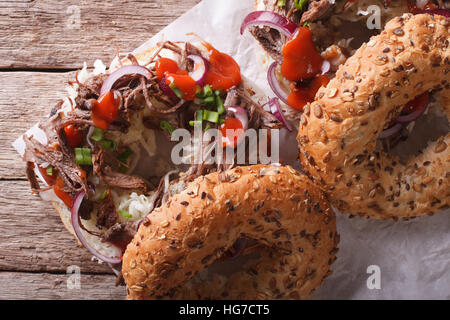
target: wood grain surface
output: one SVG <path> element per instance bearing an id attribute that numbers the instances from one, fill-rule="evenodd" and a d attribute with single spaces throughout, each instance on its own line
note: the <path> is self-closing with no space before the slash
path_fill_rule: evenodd
<path id="1" fill-rule="evenodd" d="M 110 275 L 100 275 L 80 274 L 79 283 L 78 287 L 75 281 L 72 277 L 73 273 L 65 274 L 37 273 L 17 272 L 0 272 L 0 282 L 2 285 L 2 294 L 1 299 L 53 299 L 92 300 L 96 299 L 109 300 L 125 299 L 126 295 L 126 291 L 125 287 L 115 287 L 113 284 L 115 280 L 114 276 Z"/>
<path id="2" fill-rule="evenodd" d="M 25 68 L 44 69 L 69 69 L 80 68 L 85 60 L 90 65 L 98 58 L 106 61 L 118 51 L 127 53 L 138 46 L 193 6 L 200 0 L 123 0 L 96 1 L 86 0 L 60 0 L 12 1 L 0 1 L 0 68 L 7 69 Z"/>
<path id="3" fill-rule="evenodd" d="M 199 2 L 201 0 L 167 0 L 105 1 L 29 0 L 13 1 L 0 1 L 0 247 L 0 299 L 124 299 L 125 287 L 115 287 L 115 276 L 107 265 L 91 260 L 92 255 L 78 245 L 74 238 L 65 230 L 56 213 L 50 205 L 31 193 L 28 182 L 25 178 L 24 164 L 11 145 L 16 138 L 49 112 L 65 92 L 66 82 L 74 77 L 74 70 L 79 69 L 85 60 L 90 66 L 97 58 L 107 62 L 118 52 L 131 51 Z M 68 284 L 74 275 L 66 272 L 72 266 L 78 267 L 80 272 L 80 287 L 71 289 Z"/>

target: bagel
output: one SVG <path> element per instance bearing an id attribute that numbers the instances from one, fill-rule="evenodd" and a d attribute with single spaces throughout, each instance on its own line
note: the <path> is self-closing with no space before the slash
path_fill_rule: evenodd
<path id="1" fill-rule="evenodd" d="M 319 186 L 329 193 L 334 205 L 341 211 L 368 218 L 383 219 L 410 218 L 432 214 L 450 205 L 449 179 L 450 175 L 450 137 L 448 133 L 433 142 L 418 156 L 409 156 L 406 161 L 376 149 L 376 138 L 400 113 L 407 102 L 422 93 L 430 91 L 437 92 L 437 99 L 448 120 L 450 115 L 450 58 L 449 37 L 450 19 L 441 16 L 424 14 L 415 15 L 405 14 L 389 21 L 381 34 L 373 37 L 339 68 L 335 78 L 325 87 L 319 89 L 315 101 L 306 106 L 300 121 L 298 139 L 302 166 Z"/>
<path id="2" fill-rule="evenodd" d="M 214 173 L 200 177 L 189 185 L 183 192 L 170 198 L 167 205 L 160 207 L 148 216 L 124 254 L 122 272 L 128 288 L 128 299 L 149 299 L 169 297 L 187 298 L 177 293 L 177 289 L 189 279 L 212 263 L 230 247 L 238 237 L 243 236 L 257 240 L 267 248 L 257 262 L 246 266 L 244 271 L 232 276 L 221 289 L 211 285 L 212 290 L 207 290 L 208 283 L 204 283 L 194 292 L 188 289 L 189 298 L 214 299 L 307 298 L 330 272 L 330 266 L 335 259 L 336 247 L 339 241 L 334 214 L 324 194 L 305 177 L 290 167 L 256 166 L 238 167 L 222 173 Z"/>

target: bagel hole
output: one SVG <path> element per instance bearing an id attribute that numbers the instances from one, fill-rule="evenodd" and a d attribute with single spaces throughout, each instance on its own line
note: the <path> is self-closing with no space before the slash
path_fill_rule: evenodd
<path id="1" fill-rule="evenodd" d="M 217 274 L 228 277 L 233 274 L 242 271 L 243 266 L 247 264 L 250 261 L 256 260 L 260 258 L 259 252 L 254 252 L 244 255 L 240 255 L 234 258 L 228 259 L 224 261 L 216 260 L 212 265 L 208 267 L 208 275 Z"/>
<path id="2" fill-rule="evenodd" d="M 423 152 L 427 147 L 429 142 L 437 140 L 439 137 L 447 135 L 450 131 L 450 124 L 446 115 L 442 107 L 443 102 L 438 99 L 436 94 L 432 94 L 427 109 L 423 115 L 403 127 L 401 131 L 388 138 L 377 140 L 377 150 L 382 151 L 392 156 L 398 156 L 400 160 L 405 162 L 411 156 L 417 156 Z"/>
<path id="3" fill-rule="evenodd" d="M 202 281 L 211 281 L 214 276 L 218 276 L 223 277 L 226 279 L 232 275 L 243 271 L 243 267 L 247 265 L 250 262 L 255 262 L 259 260 L 261 256 L 259 250 L 253 250 L 247 253 L 245 251 L 241 254 L 234 257 L 225 257 L 230 252 L 228 251 L 220 258 L 216 260 L 210 265 L 195 276 L 189 281 L 195 282 Z M 252 243 L 257 243 L 255 240 L 247 239 Z"/>

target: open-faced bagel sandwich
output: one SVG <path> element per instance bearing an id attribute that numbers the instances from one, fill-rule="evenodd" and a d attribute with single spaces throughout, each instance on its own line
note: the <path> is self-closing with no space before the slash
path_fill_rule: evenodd
<path id="1" fill-rule="evenodd" d="M 27 175 L 33 191 L 52 202 L 67 229 L 98 259 L 108 263 L 120 274 L 123 255 L 130 258 L 134 253 L 125 253 L 128 245 L 134 237 L 136 242 L 147 232 L 157 232 L 146 221 L 158 210 L 165 210 L 176 197 L 192 196 L 192 188 L 200 187 L 199 180 L 218 179 L 214 186 L 205 184 L 199 197 L 208 202 L 220 200 L 222 191 L 231 199 L 242 198 L 241 189 L 234 189 L 240 182 L 221 190 L 239 170 L 248 171 L 245 166 L 261 161 L 261 154 L 255 159 L 252 150 L 261 151 L 260 145 L 266 142 L 266 164 L 271 162 L 271 142 L 275 131 L 289 125 L 284 118 L 277 99 L 270 99 L 264 107 L 242 78 L 239 66 L 233 58 L 203 41 L 187 42 L 175 42 L 166 41 L 143 51 L 116 58 L 107 70 L 100 61 L 92 72 L 85 68 L 77 73 L 75 81 L 70 82 L 69 96 L 57 104 L 48 117 L 23 136 L 16 144 L 24 146 L 23 158 L 27 163 Z M 272 227 L 247 233 L 245 229 L 234 229 L 219 246 L 209 262 L 237 255 L 236 243 L 243 243 L 242 238 L 253 237 L 253 245 L 257 240 L 273 251 L 277 247 L 292 250 L 294 259 L 306 258 L 301 268 L 308 266 L 308 257 L 313 256 L 309 278 L 300 280 L 305 284 L 298 297 L 307 297 L 329 272 L 329 267 L 334 260 L 338 238 L 334 218 L 323 195 L 315 189 L 309 190 L 310 184 L 305 182 L 295 189 L 302 192 L 305 204 L 292 211 L 283 212 L 290 223 L 289 238 L 284 239 L 285 223 L 276 222 L 282 217 L 269 215 L 269 210 L 277 211 L 270 201 L 282 201 L 275 184 L 261 186 L 265 198 L 274 192 L 274 200 L 267 199 L 262 211 L 267 212 Z M 224 211 L 210 212 L 211 208 L 203 212 L 202 207 L 188 206 L 197 209 L 190 218 L 185 211 L 181 220 L 168 216 L 167 226 L 182 223 L 185 228 L 174 230 L 178 237 L 203 237 L 209 222 L 199 231 L 188 223 L 205 214 L 226 227 L 231 226 Z M 273 177 L 287 179 L 289 184 L 304 179 L 276 162 L 272 169 L 279 173 Z M 287 245 L 292 236 L 295 240 L 303 229 L 305 241 L 318 245 L 319 256 L 303 242 L 304 248 Z M 254 143 L 246 135 L 249 131 L 267 129 L 266 140 Z M 277 243 L 273 240 L 262 241 L 268 231 L 279 236 L 285 243 Z M 161 277 L 164 281 L 173 282 L 171 289 L 181 285 L 175 277 Z M 133 293 L 134 281 L 130 271 L 125 279 L 129 288 Z M 307 215 L 292 215 L 295 211 L 311 213 L 312 228 Z M 212 132 L 218 133 L 212 140 L 205 141 L 203 137 Z M 294 218 L 298 219 L 298 228 L 305 224 L 294 236 Z M 248 153 L 238 154 L 242 145 L 247 146 Z M 174 137 L 182 137 L 188 135 L 181 145 Z M 169 263 L 173 256 L 157 257 Z M 251 171 L 263 171 L 263 167 L 256 167 Z M 205 298 L 209 295 L 197 294 L 196 298 Z M 210 245 L 195 255 L 204 254 Z M 307 276 L 304 268 L 298 275 Z M 140 253 L 152 256 L 154 251 Z M 205 266 L 201 258 L 196 264 Z M 235 215 L 240 211 L 236 202 Z M 299 200 L 291 202 L 293 209 Z M 125 270 L 132 267 L 126 261 Z M 187 297 L 180 290 L 179 297 Z M 239 188 L 248 188 L 247 182 Z M 243 211 L 241 224 L 247 211 Z M 153 298 L 164 294 L 160 294 L 146 297 Z M 136 234 L 143 227 L 146 231 Z M 292 191 L 289 195 L 297 199 Z M 283 259 L 277 255 L 272 259 Z M 143 268 L 148 261 L 142 261 Z"/>
<path id="2" fill-rule="evenodd" d="M 205 42 L 172 43 L 168 41 L 149 49 L 114 60 L 108 71 L 97 61 L 97 67 L 91 74 L 86 68 L 77 73 L 75 81 L 70 82 L 69 97 L 57 104 L 48 117 L 22 138 L 25 146 L 24 159 L 27 163 L 27 173 L 32 189 L 52 201 L 68 229 L 76 233 L 81 242 L 102 259 L 111 263 L 119 262 L 124 249 L 135 233 L 140 221 L 172 193 L 183 189 L 186 184 L 201 175 L 235 166 L 236 162 L 221 160 L 209 163 L 205 157 L 198 157 L 197 153 L 211 151 L 197 148 L 200 144 L 185 144 L 180 153 L 181 159 L 177 165 L 173 164 L 171 151 L 175 144 L 171 139 L 172 132 L 181 128 L 192 134 L 197 126 L 204 126 L 201 130 L 216 129 L 225 133 L 221 141 L 215 143 L 222 148 L 236 148 L 240 137 L 227 137 L 225 129 L 240 129 L 279 128 L 283 126 L 275 116 L 253 101 L 243 85 L 239 66 L 230 56 L 217 50 Z M 176 178 L 175 172 L 182 173 Z"/>

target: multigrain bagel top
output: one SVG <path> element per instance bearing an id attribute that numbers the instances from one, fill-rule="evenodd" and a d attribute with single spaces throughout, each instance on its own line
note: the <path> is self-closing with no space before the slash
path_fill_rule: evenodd
<path id="1" fill-rule="evenodd" d="M 404 163 L 397 157 L 375 150 L 377 137 L 390 122 L 397 117 L 407 102 L 422 93 L 434 90 L 448 119 L 450 115 L 450 60 L 449 37 L 450 19 L 439 16 L 406 14 L 388 22 L 385 29 L 380 35 L 373 37 L 339 68 L 336 76 L 325 88 L 321 88 L 316 96 L 316 100 L 305 108 L 300 123 L 298 138 L 300 150 L 300 159 L 304 168 L 317 183 L 327 191 L 340 211 L 371 218 L 409 218 L 431 214 L 449 205 L 450 151 L 448 133 L 430 144 L 418 157 L 412 156 Z"/>
<path id="2" fill-rule="evenodd" d="M 216 172 L 196 179 L 185 191 L 171 198 L 167 204 L 157 209 L 145 220 L 124 254 L 122 272 L 128 288 L 128 299 L 183 298 L 237 299 L 308 298 L 330 272 L 330 266 L 334 262 L 339 238 L 336 232 L 335 216 L 324 194 L 305 177 L 289 167 L 257 166 L 240 167 L 221 173 Z M 223 287 L 203 285 L 192 290 L 178 289 L 188 280 L 219 258 L 240 237 L 248 237 L 266 246 L 256 263 L 246 265 L 243 271 L 233 275 Z"/>

